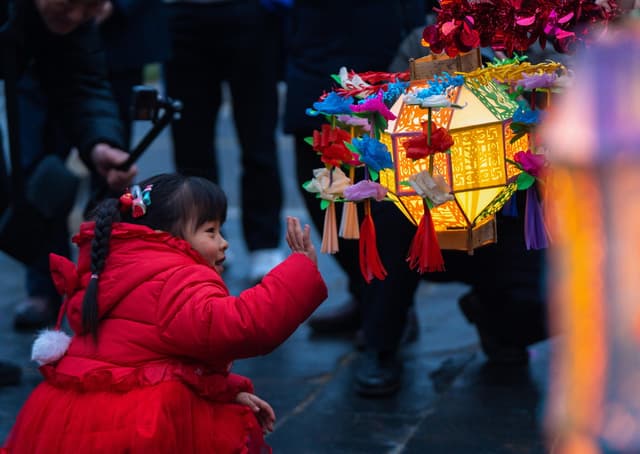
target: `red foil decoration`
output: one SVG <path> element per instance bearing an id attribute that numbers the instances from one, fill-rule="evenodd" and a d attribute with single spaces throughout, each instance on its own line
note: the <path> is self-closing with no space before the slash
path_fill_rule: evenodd
<path id="1" fill-rule="evenodd" d="M 442 0 L 439 8 L 433 8 L 437 15 L 436 23 L 425 28 L 423 38 L 430 46 L 434 53 L 446 52 L 447 56 L 454 57 L 475 47 L 488 47 L 505 52 L 509 57 L 515 52 L 524 52 L 537 40 L 543 49 L 549 41 L 556 51 L 566 53 L 573 51 L 577 42 L 589 43 L 593 38 L 596 23 L 604 24 L 620 15 L 622 11 L 614 0 L 610 0 L 611 11 L 606 11 L 591 0 Z"/>

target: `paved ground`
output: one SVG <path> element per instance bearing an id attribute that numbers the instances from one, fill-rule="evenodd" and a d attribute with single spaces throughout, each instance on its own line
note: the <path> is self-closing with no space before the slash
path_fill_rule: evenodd
<path id="1" fill-rule="evenodd" d="M 352 390 L 352 379 L 358 358 L 350 338 L 315 338 L 304 325 L 279 349 L 267 356 L 236 362 L 235 371 L 253 378 L 258 393 L 271 403 L 278 415 L 277 430 L 267 438 L 276 453 L 363 453 L 450 453 L 455 454 L 546 453 L 541 426 L 546 391 L 550 344 L 544 343 L 532 349 L 532 360 L 528 369 L 498 369 L 487 367 L 479 350 L 474 329 L 466 323 L 454 302 L 465 289 L 463 285 L 422 283 L 416 300 L 420 326 L 420 338 L 403 352 L 406 368 L 402 390 L 392 398 L 370 400 L 357 397 Z M 4 439 L 23 401 L 40 379 L 37 368 L 28 359 L 33 333 L 15 333 L 11 327 L 12 309 L 24 296 L 22 268 L 6 256 L 0 256 L 0 358 L 13 360 L 24 368 L 24 380 L 20 386 L 0 388 L 0 440 Z M 224 167 L 222 185 L 229 195 L 231 208 L 226 232 L 233 248 L 233 260 L 227 278 L 231 291 L 235 294 L 245 288 L 244 274 L 247 258 L 240 231 L 237 184 L 238 180 L 237 145 L 227 108 L 220 119 L 221 134 L 218 145 L 226 151 L 221 157 Z M 282 173 L 285 182 L 286 204 L 283 215 L 292 214 L 306 217 L 294 182 L 290 139 L 280 136 Z M 140 161 L 141 177 L 171 169 L 167 134 L 163 134 Z M 344 276 L 328 256 L 321 256 L 320 267 L 330 286 L 330 298 L 320 310 L 326 310 L 346 298 Z M 147 126 L 138 124 L 138 135 Z"/>

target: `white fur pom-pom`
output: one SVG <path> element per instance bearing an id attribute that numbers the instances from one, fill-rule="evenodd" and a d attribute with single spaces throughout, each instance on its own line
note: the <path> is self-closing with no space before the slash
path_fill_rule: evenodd
<path id="1" fill-rule="evenodd" d="M 37 362 L 40 366 L 54 362 L 60 359 L 67 350 L 71 341 L 71 337 L 62 331 L 54 330 L 42 330 L 39 334 L 33 344 L 32 349 L 31 359 Z"/>

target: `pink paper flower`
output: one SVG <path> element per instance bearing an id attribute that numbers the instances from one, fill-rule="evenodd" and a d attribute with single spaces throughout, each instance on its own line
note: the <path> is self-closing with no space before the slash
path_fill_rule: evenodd
<path id="1" fill-rule="evenodd" d="M 539 88 L 547 88 L 553 86 L 557 78 L 557 74 L 550 74 L 544 73 L 542 74 L 533 74 L 531 75 L 523 74 L 523 78 L 517 82 L 517 85 L 522 87 L 527 90 L 531 90 Z"/>
<path id="2" fill-rule="evenodd" d="M 393 120 L 397 118 L 386 106 L 383 101 L 383 97 L 384 95 L 382 90 L 379 90 L 376 96 L 372 96 L 366 99 L 359 104 L 350 106 L 353 111 L 357 113 L 370 112 L 376 112 L 378 113 L 387 120 Z"/>
<path id="3" fill-rule="evenodd" d="M 530 150 L 517 152 L 514 156 L 514 161 L 518 163 L 522 168 L 526 172 L 533 176 L 538 177 L 546 165 L 546 159 L 544 155 L 532 153 Z"/>
<path id="4" fill-rule="evenodd" d="M 371 127 L 368 119 L 354 116 L 350 115 L 337 115 L 335 119 L 339 122 L 349 126 L 360 127 L 364 131 L 369 132 L 371 129 Z"/>
<path id="5" fill-rule="evenodd" d="M 378 183 L 368 180 L 363 180 L 353 185 L 345 188 L 343 192 L 345 199 L 352 201 L 359 201 L 370 198 L 374 198 L 376 201 L 380 201 L 384 199 L 388 190 Z"/>

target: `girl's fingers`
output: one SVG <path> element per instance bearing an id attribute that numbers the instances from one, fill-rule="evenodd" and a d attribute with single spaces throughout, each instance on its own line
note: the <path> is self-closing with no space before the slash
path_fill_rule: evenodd
<path id="1" fill-rule="evenodd" d="M 265 401 L 258 397 L 254 395 L 253 394 L 254 403 L 260 407 L 261 411 L 260 413 L 264 415 L 270 420 L 274 420 L 275 422 L 275 413 L 271 406 Z"/>
<path id="2" fill-rule="evenodd" d="M 294 217 L 287 217 L 287 228 L 286 239 L 287 243 L 292 251 L 296 252 L 300 252 L 304 251 L 304 238 L 302 230 L 298 219 Z"/>
<path id="3" fill-rule="evenodd" d="M 287 243 L 290 248 L 290 249 L 295 251 L 296 246 L 295 239 L 293 224 L 293 221 L 291 217 L 287 217 L 287 226 L 286 239 Z"/>
<path id="4" fill-rule="evenodd" d="M 307 250 L 311 247 L 312 247 L 312 244 L 310 236 L 310 227 L 307 223 L 304 228 L 303 236 L 302 241 L 303 239 L 303 245 L 306 251 Z"/>

